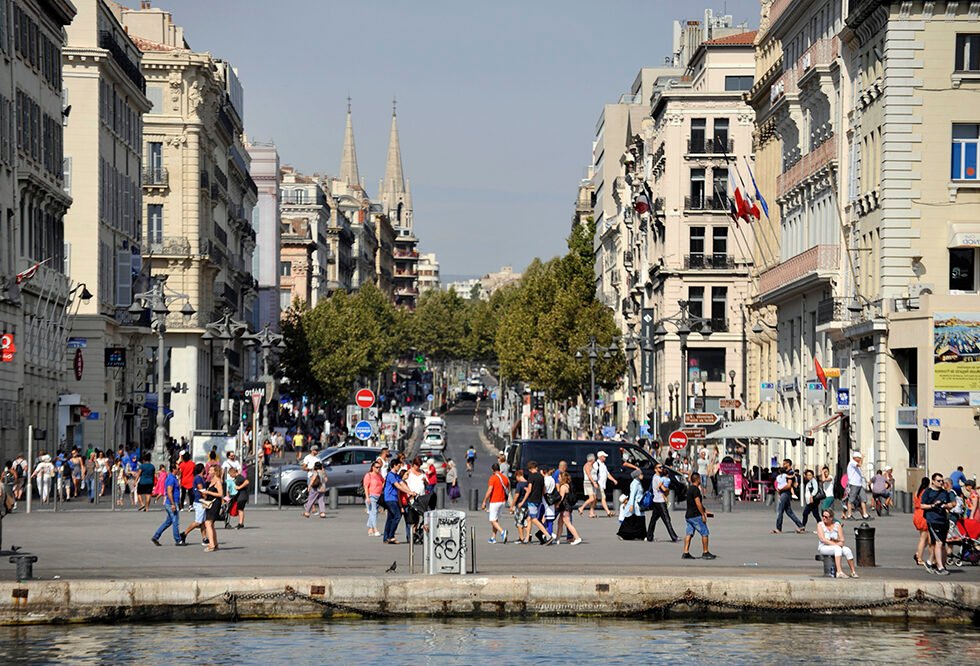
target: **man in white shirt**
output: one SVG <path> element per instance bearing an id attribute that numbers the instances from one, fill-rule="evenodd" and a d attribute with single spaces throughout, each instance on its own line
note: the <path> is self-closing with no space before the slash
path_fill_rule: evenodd
<path id="1" fill-rule="evenodd" d="M 845 508 L 846 514 L 842 518 L 847 519 L 852 519 L 852 508 L 859 504 L 861 509 L 861 515 L 864 520 L 869 519 L 864 492 L 866 482 L 861 468 L 863 457 L 860 452 L 854 451 L 851 455 L 852 460 L 847 467 L 847 495 L 845 503 Z"/>
<path id="2" fill-rule="evenodd" d="M 781 470 L 775 481 L 775 489 L 778 494 L 779 502 L 777 511 L 776 526 L 772 533 L 777 534 L 781 533 L 783 518 L 785 514 L 796 524 L 798 533 L 806 532 L 803 524 L 796 515 L 792 507 L 795 491 L 796 479 L 791 460 L 785 459 Z"/>
<path id="3" fill-rule="evenodd" d="M 312 478 L 315 463 L 320 461 L 318 456 L 319 448 L 315 444 L 311 449 L 309 454 L 304 457 L 301 464 L 302 468 L 308 473 L 308 478 Z"/>
<path id="4" fill-rule="evenodd" d="M 236 452 L 233 450 L 226 451 L 226 459 L 222 464 L 222 471 L 225 476 L 230 468 L 234 468 L 241 473 L 242 467 L 241 463 L 237 458 Z"/>
<path id="5" fill-rule="evenodd" d="M 597 494 L 608 517 L 615 515 L 608 507 L 605 495 L 607 480 L 616 485 L 618 481 L 609 473 L 605 461 L 609 455 L 604 451 L 599 451 L 596 456 L 596 461 L 594 465 L 597 469 L 595 474 L 598 485 Z"/>

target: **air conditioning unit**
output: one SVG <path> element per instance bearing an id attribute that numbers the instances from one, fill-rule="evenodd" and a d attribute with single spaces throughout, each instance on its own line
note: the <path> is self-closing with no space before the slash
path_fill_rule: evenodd
<path id="1" fill-rule="evenodd" d="M 924 294 L 930 294 L 934 293 L 935 286 L 931 283 L 914 283 L 909 285 L 909 294 L 910 298 L 917 298 Z"/>

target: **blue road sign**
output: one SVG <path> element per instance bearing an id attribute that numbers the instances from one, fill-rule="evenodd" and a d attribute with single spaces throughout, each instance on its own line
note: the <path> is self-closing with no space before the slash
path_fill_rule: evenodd
<path id="1" fill-rule="evenodd" d="M 432 393 L 428 394 L 426 399 L 427 399 L 428 402 L 432 402 L 434 401 L 434 397 Z"/>
<path id="2" fill-rule="evenodd" d="M 386 401 L 386 397 L 384 394 L 380 394 L 378 397 L 378 401 L 383 403 L 384 402 Z"/>
<path id="3" fill-rule="evenodd" d="M 837 407 L 840 409 L 845 410 L 850 407 L 850 392 L 848 388 L 838 388 L 837 391 Z"/>
<path id="4" fill-rule="evenodd" d="M 363 420 L 354 425 L 354 434 L 359 440 L 366 441 L 373 435 L 373 427 L 370 422 Z"/>
<path id="5" fill-rule="evenodd" d="M 929 418 L 927 419 L 923 419 L 923 426 L 927 428 L 937 428 L 941 427 L 941 422 L 939 418 Z"/>
<path id="6" fill-rule="evenodd" d="M 601 431 L 603 437 L 608 438 L 613 438 L 616 434 L 616 430 L 614 426 L 606 425 L 608 426 L 602 426 Z"/>
<path id="7" fill-rule="evenodd" d="M 498 393 L 495 391 L 494 390 L 491 394 L 491 399 L 496 400 L 498 397 Z"/>

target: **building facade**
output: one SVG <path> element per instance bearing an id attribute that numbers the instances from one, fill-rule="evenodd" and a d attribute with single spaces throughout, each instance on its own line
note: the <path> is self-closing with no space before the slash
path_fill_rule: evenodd
<path id="1" fill-rule="evenodd" d="M 419 258 L 418 267 L 418 286 L 420 293 L 437 290 L 441 288 L 439 262 L 435 253 L 421 253 Z"/>
<path id="2" fill-rule="evenodd" d="M 137 439 L 139 414 L 132 396 L 146 384 L 146 365 L 135 360 L 141 355 L 144 329 L 131 323 L 127 312 L 142 269 L 143 226 L 142 219 L 142 116 L 151 109 L 145 94 L 146 84 L 140 69 L 141 53 L 118 21 L 118 6 L 99 0 L 78 0 L 76 17 L 68 29 L 68 42 L 63 54 L 65 101 L 73 111 L 64 123 L 65 154 L 64 158 L 65 188 L 74 201 L 65 218 L 65 242 L 69 250 L 68 271 L 73 282 L 84 285 L 93 298 L 78 304 L 67 341 L 69 360 L 81 359 L 81 372 L 70 372 L 61 404 L 59 435 L 70 445 L 111 450 Z"/>
<path id="3" fill-rule="evenodd" d="M 389 220 L 394 231 L 393 248 L 394 265 L 392 274 L 394 301 L 396 305 L 410 310 L 414 309 L 419 295 L 418 280 L 418 240 L 414 232 L 413 206 L 409 182 L 404 177 L 396 114 L 393 110 L 387 158 L 384 176 L 379 186 L 378 198 L 381 204 L 381 211 Z"/>
<path id="4" fill-rule="evenodd" d="M 261 329 L 268 325 L 274 331 L 278 331 L 282 307 L 280 299 L 280 259 L 278 253 L 267 248 L 279 248 L 281 244 L 280 204 L 279 200 L 280 184 L 280 164 L 278 150 L 274 144 L 250 141 L 246 147 L 250 160 L 250 174 L 257 187 L 257 203 L 253 211 L 253 225 L 256 231 L 256 252 L 253 259 L 253 274 L 258 283 L 258 296 L 256 306 L 257 326 Z"/>
<path id="5" fill-rule="evenodd" d="M 316 177 L 303 175 L 289 165 L 281 167 L 280 189 L 280 215 L 282 232 L 280 257 L 281 301 L 285 309 L 298 299 L 313 308 L 320 299 L 341 288 L 341 283 L 335 278 L 330 282 L 330 264 L 336 264 L 337 258 L 328 241 L 327 232 L 331 214 L 326 193 Z"/>

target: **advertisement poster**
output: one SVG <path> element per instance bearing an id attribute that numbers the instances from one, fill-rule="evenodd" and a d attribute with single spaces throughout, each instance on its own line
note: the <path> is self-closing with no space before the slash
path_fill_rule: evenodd
<path id="1" fill-rule="evenodd" d="M 980 406 L 980 313 L 935 313 L 934 318 L 934 403 L 936 407 L 959 407 Z"/>

